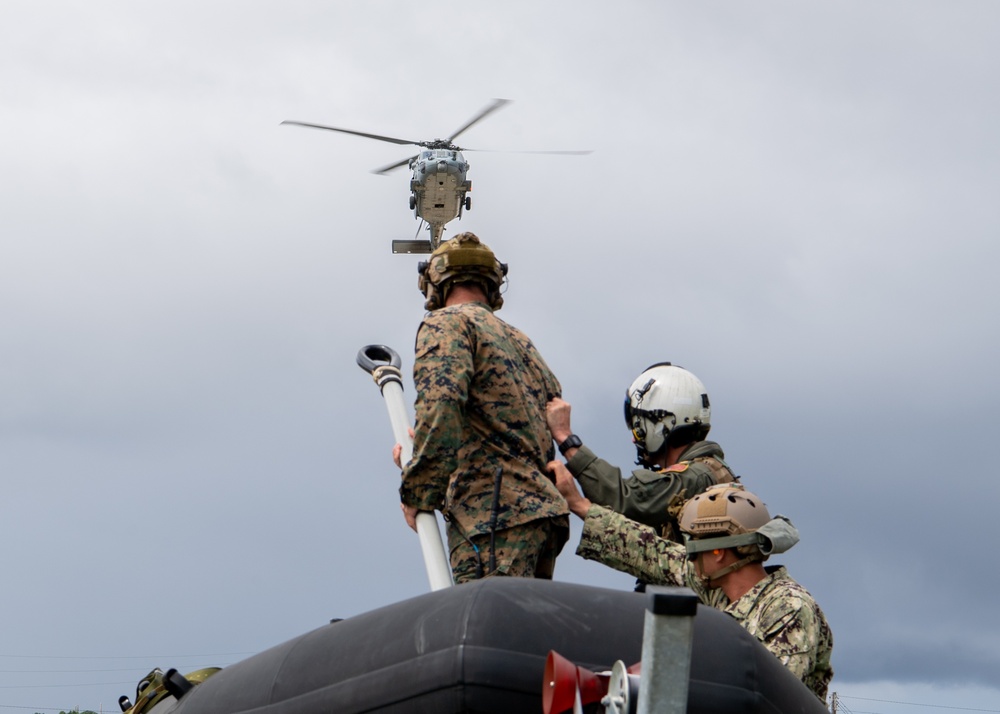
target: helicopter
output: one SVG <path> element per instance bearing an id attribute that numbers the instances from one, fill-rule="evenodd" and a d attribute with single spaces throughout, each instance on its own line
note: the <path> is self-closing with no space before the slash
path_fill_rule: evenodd
<path id="1" fill-rule="evenodd" d="M 495 111 L 510 103 L 509 99 L 495 99 L 444 140 L 415 141 L 307 122 L 286 120 L 280 123 L 346 133 L 396 144 L 422 146 L 422 151 L 415 155 L 374 170 L 375 174 L 384 175 L 394 170 L 408 165 L 412 172 L 410 187 L 409 207 L 422 222 L 417 233 L 426 225 L 431 235 L 429 240 L 393 241 L 393 253 L 430 253 L 440 245 L 445 225 L 471 208 L 471 181 L 467 177 L 469 165 L 462 151 L 488 151 L 460 147 L 453 142 L 458 136 Z M 529 151 L 516 153 L 583 155 L 591 151 Z"/>

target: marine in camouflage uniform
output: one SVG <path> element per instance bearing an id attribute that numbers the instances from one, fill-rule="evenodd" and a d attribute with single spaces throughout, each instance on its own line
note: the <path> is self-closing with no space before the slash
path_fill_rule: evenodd
<path id="1" fill-rule="evenodd" d="M 764 567 L 762 561 L 772 552 L 783 552 L 796 543 L 799 534 L 782 516 L 772 520 L 760 501 L 757 516 L 735 515 L 716 504 L 737 504 L 757 497 L 738 486 L 721 486 L 709 490 L 688 502 L 681 513 L 680 528 L 691 537 L 684 546 L 661 537 L 652 529 L 579 496 L 567 471 L 557 480 L 573 511 L 585 519 L 578 555 L 631 574 L 651 584 L 690 587 L 705 604 L 730 614 L 824 702 L 833 673 L 831 665 L 833 635 L 821 609 L 806 589 L 790 577 L 784 567 Z M 731 564 L 708 573 L 700 571 L 710 549 L 719 563 L 723 557 Z M 742 584 L 730 582 L 742 571 Z"/>
<path id="2" fill-rule="evenodd" d="M 637 463 L 642 465 L 628 478 L 623 478 L 621 470 L 599 457 L 575 436 L 570 425 L 570 405 L 561 399 L 553 400 L 548 406 L 547 416 L 552 433 L 567 461 L 567 468 L 578 480 L 587 498 L 638 522 L 656 528 L 664 537 L 680 542 L 675 520 L 684 502 L 714 485 L 739 481 L 725 460 L 722 448 L 716 442 L 704 440 L 710 429 L 710 405 L 704 385 L 695 375 L 679 366 L 665 362 L 652 365 L 641 373 L 627 390 L 625 400 L 625 418 L 637 450 Z"/>
<path id="3" fill-rule="evenodd" d="M 545 418 L 545 402 L 561 393 L 558 381 L 526 335 L 493 315 L 501 300 L 498 291 L 503 274 L 492 253 L 474 235 L 465 232 L 438 247 L 422 274 L 421 285 L 428 295 L 428 310 L 417 334 L 414 379 L 417 392 L 413 456 L 403 469 L 402 503 L 422 511 L 441 510 L 446 520 L 451 564 L 456 583 L 492 574 L 551 578 L 556 557 L 568 537 L 568 507 L 545 469 L 555 452 Z M 461 286 L 481 283 L 480 299 L 455 303 Z M 491 524 L 498 469 L 500 485 L 495 524 Z M 492 554 L 496 571 L 487 569 Z"/>

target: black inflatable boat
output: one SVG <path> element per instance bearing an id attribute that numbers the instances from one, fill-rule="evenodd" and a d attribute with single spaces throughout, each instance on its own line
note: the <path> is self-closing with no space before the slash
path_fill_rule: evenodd
<path id="1" fill-rule="evenodd" d="M 325 626 L 228 667 L 186 691 L 175 691 L 148 710 L 157 714 L 313 714 L 391 713 L 395 714 L 508 713 L 541 714 L 546 655 L 553 649 L 580 667 L 601 671 L 610 669 L 617 659 L 629 664 L 640 661 L 647 595 L 581 585 L 528 579 L 492 578 L 423 595 Z M 698 605 L 694 626 L 687 712 L 827 712 L 822 703 L 750 635 L 725 613 Z"/>

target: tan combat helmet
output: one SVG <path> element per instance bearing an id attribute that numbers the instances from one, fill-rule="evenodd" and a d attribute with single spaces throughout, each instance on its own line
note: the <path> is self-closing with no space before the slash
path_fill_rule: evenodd
<path id="1" fill-rule="evenodd" d="M 490 309 L 499 310 L 503 303 L 500 288 L 507 273 L 507 265 L 498 261 L 491 249 L 470 232 L 465 232 L 443 242 L 431 255 L 428 261 L 422 261 L 418 267 L 419 274 L 418 287 L 426 297 L 425 308 L 433 311 L 444 306 L 449 290 L 453 284 L 470 282 L 480 285 L 486 294 Z"/>
<path id="2" fill-rule="evenodd" d="M 731 483 L 713 487 L 689 500 L 682 509 L 679 521 L 680 530 L 686 535 L 686 549 L 689 557 L 705 551 L 732 548 L 744 558 L 711 575 L 709 580 L 715 580 L 752 562 L 764 561 L 773 553 L 785 552 L 798 541 L 798 532 L 788 520 L 781 515 L 772 519 L 763 501 L 740 485 Z"/>

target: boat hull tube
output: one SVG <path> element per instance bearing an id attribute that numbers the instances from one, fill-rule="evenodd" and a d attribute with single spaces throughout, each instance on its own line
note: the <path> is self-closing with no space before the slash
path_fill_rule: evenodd
<path id="1" fill-rule="evenodd" d="M 541 714 L 546 655 L 552 649 L 582 668 L 609 671 L 617 659 L 629 664 L 640 661 L 647 597 L 641 594 L 567 583 L 517 578 L 493 578 L 440 590 L 327 625 L 226 668 L 189 691 L 174 706 L 172 714 L 340 714 L 375 712 L 396 714 L 469 712 Z M 694 624 L 688 712 L 827 712 L 825 706 L 751 635 L 724 613 L 699 604 Z"/>

